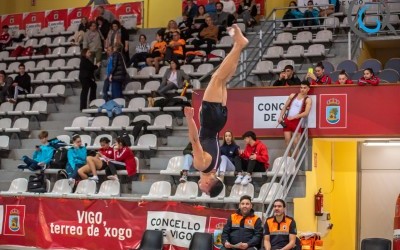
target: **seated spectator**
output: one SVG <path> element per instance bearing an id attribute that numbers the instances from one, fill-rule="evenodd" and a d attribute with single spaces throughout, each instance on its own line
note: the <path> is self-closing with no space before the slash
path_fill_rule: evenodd
<path id="1" fill-rule="evenodd" d="M 19 94 L 27 94 L 31 93 L 31 78 L 29 74 L 25 72 L 25 66 L 22 62 L 19 66 L 19 73 L 15 78 L 13 83 L 10 87 L 10 93 L 14 93 L 11 102 L 16 102 Z"/>
<path id="2" fill-rule="evenodd" d="M 18 165 L 18 169 L 28 169 L 32 171 L 35 171 L 41 169 L 45 169 L 47 164 L 49 164 L 53 157 L 54 152 L 54 148 L 48 144 L 48 132 L 46 131 L 41 131 L 38 136 L 38 137 L 40 141 L 41 145 L 36 145 L 36 148 L 31 159 L 30 157 L 26 156 L 21 157 L 25 164 L 22 164 Z"/>
<path id="3" fill-rule="evenodd" d="M 184 59 L 184 47 L 186 43 L 186 41 L 185 40 L 180 38 L 180 34 L 178 31 L 174 31 L 176 32 L 173 32 L 173 38 L 169 43 L 166 49 L 165 57 L 164 60 L 168 62 L 175 60 Z"/>
<path id="4" fill-rule="evenodd" d="M 156 41 L 153 42 L 150 49 L 150 53 L 147 58 L 146 61 L 147 65 L 152 66 L 153 66 L 153 62 L 157 74 L 158 72 L 160 67 L 159 65 L 161 60 L 163 60 L 166 50 L 167 44 L 164 40 L 163 35 L 161 31 L 158 31 L 156 35 Z"/>
<path id="5" fill-rule="evenodd" d="M 180 32 L 178 25 L 175 20 L 170 20 L 168 23 L 166 30 L 165 28 L 164 36 L 164 40 L 168 43 L 172 40 L 173 40 L 173 36 L 175 32 Z"/>
<path id="6" fill-rule="evenodd" d="M 338 76 L 338 80 L 334 83 L 337 84 L 353 84 L 353 81 L 350 79 L 349 78 L 348 74 L 344 71 L 346 70 L 342 70 L 339 74 Z"/>
<path id="7" fill-rule="evenodd" d="M 101 16 L 99 16 L 96 18 L 96 22 L 98 27 L 99 33 L 100 31 L 102 41 L 104 46 L 106 44 L 104 43 L 110 30 L 110 23 Z"/>
<path id="8" fill-rule="evenodd" d="M 92 21 L 89 24 L 89 30 L 84 34 L 83 39 L 83 49 L 87 49 L 91 52 L 91 56 L 90 61 L 91 59 L 92 63 L 97 63 L 101 62 L 102 52 L 102 48 L 103 48 L 101 36 L 97 28 L 97 26 L 96 22 Z"/>
<path id="9" fill-rule="evenodd" d="M 132 177 L 132 176 L 136 175 L 137 171 L 137 169 L 135 157 L 133 152 L 122 138 L 118 137 L 114 146 L 114 159 L 108 161 L 108 168 L 106 168 L 106 170 L 107 178 L 113 180 L 118 180 L 117 171 L 118 170 L 125 170 L 126 168 L 128 176 Z"/>
<path id="10" fill-rule="evenodd" d="M 102 93 L 103 94 L 103 98 L 106 102 L 110 99 L 109 96 L 108 92 L 111 91 L 110 88 L 110 83 L 109 78 L 111 74 L 113 66 L 112 55 L 114 51 L 112 46 L 109 46 L 107 49 L 107 53 L 106 51 L 108 58 L 107 57 L 106 73 L 106 77 L 104 81 Z"/>
<path id="11" fill-rule="evenodd" d="M 10 87 L 12 83 L 12 79 L 11 78 L 7 78 L 4 70 L 0 70 L 0 104 L 7 101 L 11 100 L 14 94 L 15 93 L 10 93 Z"/>
<path id="12" fill-rule="evenodd" d="M 366 68 L 364 71 L 364 75 L 358 81 L 358 85 L 362 86 L 369 85 L 376 86 L 380 83 L 380 79 L 377 77 L 376 77 L 372 68 Z"/>
<path id="13" fill-rule="evenodd" d="M 218 175 L 223 176 L 226 171 L 236 171 L 240 165 L 241 160 L 239 156 L 239 146 L 236 144 L 231 131 L 226 131 L 224 135 L 223 142 L 221 146 L 220 147 L 221 157 L 221 161 L 219 169 L 220 174 Z"/>
<path id="14" fill-rule="evenodd" d="M 207 44 L 207 46 L 205 50 L 205 51 L 208 56 L 211 52 L 213 45 L 215 45 L 218 41 L 218 34 L 219 30 L 217 26 L 215 26 L 211 17 L 207 17 L 206 20 L 207 26 L 200 31 L 198 38 L 194 39 L 192 42 L 195 48 L 195 50 L 199 50 L 201 45 L 203 44 Z"/>
<path id="15" fill-rule="evenodd" d="M 208 0 L 208 2 L 205 6 L 205 12 L 209 14 L 215 13 L 217 12 L 216 7 L 216 1 L 214 0 Z"/>
<path id="16" fill-rule="evenodd" d="M 339 12 L 340 6 L 340 1 L 338 0 L 329 0 L 329 4 L 332 6 L 325 7 L 321 7 L 320 9 L 319 16 L 322 17 L 328 16 L 336 12 Z"/>
<path id="17" fill-rule="evenodd" d="M 251 197 L 247 195 L 243 195 L 240 199 L 239 207 L 237 211 L 230 216 L 224 226 L 221 238 L 222 238 L 222 245 L 221 250 L 234 249 L 243 249 L 256 250 L 261 248 L 261 244 L 263 235 L 263 230 L 261 218 L 254 214 L 253 206 L 251 201 Z"/>
<path id="18" fill-rule="evenodd" d="M 283 20 L 290 19 L 300 19 L 304 18 L 304 14 L 297 8 L 297 3 L 295 1 L 291 1 L 289 4 L 289 7 L 296 7 L 296 8 L 292 8 L 287 10 L 283 17 Z M 283 21 L 283 27 L 287 27 L 289 28 L 293 26 L 295 27 L 299 26 L 303 24 L 303 21 L 299 20 L 298 21 L 294 20 L 289 20 L 291 21 Z"/>
<path id="19" fill-rule="evenodd" d="M 165 97 L 165 94 L 170 90 L 183 88 L 184 84 L 184 81 L 189 81 L 190 79 L 188 75 L 182 70 L 180 68 L 180 64 L 178 60 L 175 59 L 170 62 L 170 68 L 166 70 L 159 88 L 158 87 L 157 94 L 164 97 Z"/>
<path id="20" fill-rule="evenodd" d="M 192 19 L 189 18 L 187 14 L 183 14 L 182 17 L 182 21 L 178 23 L 178 28 L 182 38 L 185 39 L 187 39 L 191 37 L 191 33 Z"/>
<path id="21" fill-rule="evenodd" d="M 250 27 L 256 24 L 257 8 L 255 0 L 242 0 L 239 5 L 237 13 L 239 17 L 243 19 L 246 25 L 246 26 Z"/>
<path id="22" fill-rule="evenodd" d="M 311 79 L 311 85 L 322 85 L 331 84 L 331 78 L 327 75 L 325 73 L 324 67 L 321 61 L 316 65 L 314 72 L 310 72 L 310 71 L 307 73 L 305 78 L 307 79 Z"/>
<path id="23" fill-rule="evenodd" d="M 150 49 L 150 45 L 147 43 L 147 39 L 145 35 L 143 34 L 142 33 L 139 37 L 139 43 L 136 47 L 135 50 L 135 54 L 133 55 L 129 64 L 134 64 L 132 65 L 136 68 L 139 68 L 139 63 L 142 62 L 146 62 L 146 58 L 148 57 Z"/>
<path id="24" fill-rule="evenodd" d="M 307 26 L 319 25 L 319 21 L 318 17 L 319 15 L 319 11 L 318 9 L 313 7 L 314 4 L 312 0 L 311 0 L 307 2 L 307 8 L 304 13 L 304 18 L 309 18 L 306 20 L 304 20 L 304 25 Z"/>
<path id="25" fill-rule="evenodd" d="M 192 144 L 189 142 L 183 151 L 184 158 L 184 162 L 183 167 L 181 173 L 181 177 L 179 181 L 182 183 L 186 182 L 189 170 L 195 170 L 193 166 L 192 167 L 193 161 L 193 153 Z"/>
<path id="26" fill-rule="evenodd" d="M 210 13 L 210 17 L 212 18 L 214 24 L 219 27 L 224 27 L 225 29 L 228 25 L 228 18 L 229 14 L 228 13 L 223 11 L 223 4 L 222 2 L 218 2 L 215 4 L 216 8 L 216 12 L 214 13 Z"/>
<path id="27" fill-rule="evenodd" d="M 238 167 L 238 174 L 234 184 L 239 184 L 246 185 L 252 181 L 252 176 L 251 178 L 253 172 L 264 172 L 268 170 L 269 164 L 269 157 L 267 147 L 261 141 L 257 140 L 256 135 L 253 131 L 247 131 L 242 137 L 246 145 L 245 150 L 240 150 L 241 163 Z M 248 172 L 244 177 L 243 171 Z"/>
<path id="28" fill-rule="evenodd" d="M 105 8 L 105 7 L 100 5 L 100 6 L 97 7 L 98 15 L 99 16 L 101 16 L 110 23 L 111 23 L 116 19 L 114 14 L 110 11 L 106 9 Z"/>
<path id="29" fill-rule="evenodd" d="M 80 135 L 76 134 L 72 137 L 72 140 L 73 146 L 67 150 L 67 157 L 68 161 L 65 170 L 68 177 L 68 181 L 70 186 L 73 187 L 75 186 L 75 180 L 79 171 L 77 170 L 86 164 L 87 151 L 86 147 L 82 145 L 82 141 Z"/>
<path id="30" fill-rule="evenodd" d="M 90 0 L 86 6 L 91 6 L 93 3 L 96 7 L 96 5 L 104 5 L 109 4 L 108 0 Z"/>
<path id="31" fill-rule="evenodd" d="M 85 33 L 89 28 L 89 23 L 87 17 L 83 17 L 81 20 L 81 23 L 79 24 L 78 31 L 75 32 L 74 37 L 74 44 L 78 46 L 80 46 L 81 45 L 83 41 L 83 37 Z"/>
<path id="32" fill-rule="evenodd" d="M 9 33 L 9 26 L 7 25 L 3 25 L 2 28 L 2 32 L 0 36 L 0 51 L 3 51 L 4 49 L 12 44 L 11 35 Z"/>
<path id="33" fill-rule="evenodd" d="M 97 174 L 97 170 L 102 170 L 106 169 L 108 161 L 113 159 L 114 157 L 114 152 L 113 148 L 110 147 L 110 140 L 106 137 L 102 137 L 100 140 L 100 145 L 101 147 L 95 156 L 88 156 L 86 159 L 86 163 L 83 167 L 79 168 L 78 173 L 82 180 L 83 179 L 89 179 L 98 182 L 99 179 Z M 88 174 L 92 174 L 92 177 L 88 177 Z"/>
<path id="34" fill-rule="evenodd" d="M 109 80 L 110 85 L 111 83 L 111 91 L 112 99 L 119 98 L 123 98 L 123 94 L 122 93 L 123 89 L 123 85 L 126 77 L 127 72 L 122 53 L 122 44 L 118 43 L 117 43 L 113 45 L 112 62 L 112 67 L 110 71 Z"/>
<path id="35" fill-rule="evenodd" d="M 194 0 L 187 0 L 186 3 L 186 5 L 183 12 L 183 16 L 187 16 L 190 22 L 192 22 L 195 17 L 196 16 L 198 11 L 198 6 L 192 1 Z"/>
<path id="36" fill-rule="evenodd" d="M 100 63 L 99 61 L 96 65 L 90 60 L 91 55 L 91 51 L 86 48 L 81 51 L 81 58 L 79 72 L 79 80 L 82 86 L 82 89 L 80 97 L 80 110 L 86 109 L 88 102 L 88 93 L 89 95 L 89 104 L 92 100 L 96 99 L 96 95 L 97 85 L 94 79 L 95 70 L 99 69 Z M 89 93 L 90 90 L 90 95 Z"/>
<path id="37" fill-rule="evenodd" d="M 291 65 L 286 65 L 282 71 L 279 76 L 279 79 L 274 82 L 273 86 L 288 86 L 299 85 L 301 84 L 301 80 L 295 75 L 293 66 Z"/>
<path id="38" fill-rule="evenodd" d="M 192 23 L 191 31 L 192 33 L 199 32 L 203 29 L 206 25 L 205 19 L 210 15 L 205 12 L 205 9 L 203 5 L 201 5 L 198 7 L 198 11 L 197 14 L 193 20 L 193 25 Z"/>
<path id="39" fill-rule="evenodd" d="M 130 59 L 129 54 L 129 36 L 127 30 L 123 27 L 119 21 L 115 20 L 111 23 L 111 28 L 107 36 L 106 42 L 105 45 L 106 47 L 113 46 L 113 48 L 115 44 L 120 44 L 124 47 L 123 48 L 120 53 L 123 53 L 124 58 L 127 62 Z"/>

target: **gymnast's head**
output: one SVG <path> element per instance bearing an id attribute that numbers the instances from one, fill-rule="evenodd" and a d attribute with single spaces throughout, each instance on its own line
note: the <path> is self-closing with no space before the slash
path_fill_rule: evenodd
<path id="1" fill-rule="evenodd" d="M 211 171 L 213 172 L 207 173 L 201 173 L 200 178 L 198 182 L 200 190 L 208 195 L 212 198 L 218 196 L 222 191 L 224 187 L 224 185 L 222 181 L 216 176 L 215 170 Z"/>

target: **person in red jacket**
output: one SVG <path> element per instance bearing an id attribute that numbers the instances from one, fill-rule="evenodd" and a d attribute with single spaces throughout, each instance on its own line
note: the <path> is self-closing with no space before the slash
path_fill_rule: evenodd
<path id="1" fill-rule="evenodd" d="M 342 70 L 339 74 L 338 76 L 338 80 L 334 83 L 337 84 L 345 85 L 349 84 L 353 84 L 353 82 L 349 77 L 345 71 L 346 70 Z"/>
<path id="2" fill-rule="evenodd" d="M 323 66 L 322 62 L 318 62 L 316 66 L 313 73 L 309 71 L 306 76 L 306 79 L 311 79 L 311 85 L 324 85 L 331 84 L 331 79 L 329 76 L 325 74 L 324 66 Z"/>
<path id="3" fill-rule="evenodd" d="M 253 131 L 246 131 L 242 136 L 246 145 L 245 150 L 240 150 L 241 164 L 237 164 L 238 173 L 234 184 L 239 184 L 246 185 L 252 181 L 252 177 L 251 176 L 253 172 L 264 172 L 268 170 L 269 164 L 269 159 L 268 150 L 266 146 L 261 141 L 257 140 L 256 135 Z M 243 170 L 247 172 L 247 174 L 243 176 Z"/>
<path id="4" fill-rule="evenodd" d="M 126 143 L 122 138 L 118 137 L 114 146 L 114 160 L 112 160 L 108 161 L 108 167 L 106 170 L 107 178 L 113 180 L 118 180 L 117 174 L 117 170 L 127 170 L 128 176 L 132 176 L 136 175 L 137 171 L 137 168 L 134 154 L 127 144 Z"/>
<path id="5" fill-rule="evenodd" d="M 379 78 L 375 76 L 373 69 L 369 68 L 366 68 L 364 71 L 364 76 L 359 79 L 358 84 L 358 85 L 362 86 L 369 85 L 377 86 L 379 84 L 380 80 Z"/>
<path id="6" fill-rule="evenodd" d="M 11 36 L 8 31 L 9 31 L 9 29 L 8 25 L 3 25 L 2 28 L 2 33 L 0 35 L 0 51 L 2 51 L 7 47 L 11 45 Z"/>

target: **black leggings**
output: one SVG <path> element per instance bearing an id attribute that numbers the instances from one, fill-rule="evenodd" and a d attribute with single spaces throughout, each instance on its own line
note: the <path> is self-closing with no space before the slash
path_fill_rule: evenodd
<path id="1" fill-rule="evenodd" d="M 113 175 L 117 175 L 117 170 L 126 170 L 126 168 L 125 163 L 121 162 L 114 161 L 110 161 L 108 164 L 108 168 L 106 168 L 106 175 L 108 176 Z"/>
<path id="2" fill-rule="evenodd" d="M 89 102 L 90 102 L 95 99 L 96 99 L 96 91 L 97 87 L 96 83 L 93 79 L 87 78 L 81 78 L 80 81 L 82 85 L 82 89 L 80 97 L 80 110 L 86 109 L 88 104 L 88 97 L 89 91 L 90 89 Z"/>
<path id="3" fill-rule="evenodd" d="M 265 172 L 266 170 L 264 166 L 264 163 L 259 162 L 255 160 L 248 160 L 240 158 L 235 158 L 235 167 L 237 172 L 242 172 L 244 171 L 250 174 L 251 174 L 254 172 Z"/>

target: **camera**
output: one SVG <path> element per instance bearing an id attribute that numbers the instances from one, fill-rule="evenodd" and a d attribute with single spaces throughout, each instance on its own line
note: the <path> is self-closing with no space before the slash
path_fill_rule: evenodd
<path id="1" fill-rule="evenodd" d="M 285 122 L 283 121 L 281 121 L 280 124 L 283 128 L 286 128 L 287 126 Z"/>

